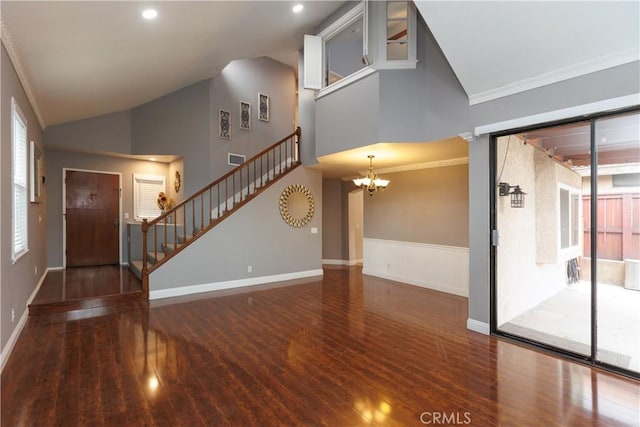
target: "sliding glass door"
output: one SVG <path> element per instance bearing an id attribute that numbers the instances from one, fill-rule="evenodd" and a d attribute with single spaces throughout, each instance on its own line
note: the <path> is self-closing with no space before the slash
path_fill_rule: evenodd
<path id="1" fill-rule="evenodd" d="M 640 334 L 640 286 L 635 286 L 639 279 L 640 223 L 640 116 L 638 112 L 628 113 L 515 132 L 494 138 L 494 155 L 495 203 L 492 217 L 494 250 L 493 329 L 495 333 L 525 341 L 593 363 L 600 363 L 635 373 L 639 373 Z"/>
<path id="2" fill-rule="evenodd" d="M 597 351 L 595 356 L 599 362 L 640 373 L 640 172 L 637 161 L 640 145 L 640 113 L 636 112 L 594 120 L 594 130 L 597 155 L 596 179 L 597 195 L 591 202 L 597 205 L 595 212 L 597 219 L 593 236 L 597 240 L 595 286 Z"/>

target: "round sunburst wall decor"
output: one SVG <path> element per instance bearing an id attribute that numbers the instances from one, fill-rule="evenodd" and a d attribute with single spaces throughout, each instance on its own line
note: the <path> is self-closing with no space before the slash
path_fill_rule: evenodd
<path id="1" fill-rule="evenodd" d="M 280 213 L 284 221 L 289 225 L 297 228 L 302 227 L 308 223 L 312 218 L 314 214 L 315 206 L 313 195 L 305 186 L 298 184 L 293 184 L 285 188 L 281 194 L 279 202 Z"/>

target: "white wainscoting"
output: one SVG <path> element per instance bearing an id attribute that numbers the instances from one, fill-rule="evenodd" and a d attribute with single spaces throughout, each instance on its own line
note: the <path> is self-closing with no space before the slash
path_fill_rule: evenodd
<path id="1" fill-rule="evenodd" d="M 461 296 L 469 297 L 469 252 L 468 248 L 399 241 L 364 238 L 364 248 L 363 273 Z"/>

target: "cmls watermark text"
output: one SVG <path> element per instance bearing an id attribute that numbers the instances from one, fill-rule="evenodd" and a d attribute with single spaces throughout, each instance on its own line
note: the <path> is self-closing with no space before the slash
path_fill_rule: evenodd
<path id="1" fill-rule="evenodd" d="M 471 412 L 439 412 L 435 411 L 433 412 L 422 412 L 420 415 L 420 423 L 427 425 L 467 425 L 472 423 Z"/>

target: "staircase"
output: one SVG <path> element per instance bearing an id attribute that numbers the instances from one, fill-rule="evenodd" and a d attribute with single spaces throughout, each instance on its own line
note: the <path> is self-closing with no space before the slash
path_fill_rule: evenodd
<path id="1" fill-rule="evenodd" d="M 130 268 L 137 277 L 141 279 L 143 291 L 147 298 L 149 294 L 149 274 L 167 262 L 193 242 L 250 201 L 282 177 L 300 165 L 299 146 L 301 131 L 299 127 L 294 132 L 251 158 L 244 163 L 211 183 L 164 214 L 150 221 L 142 220 L 142 259 L 130 261 Z"/>

